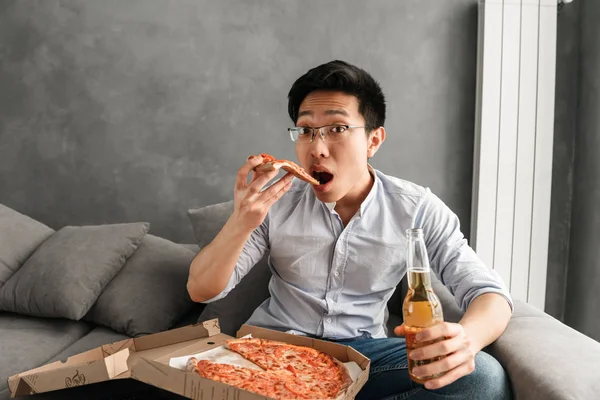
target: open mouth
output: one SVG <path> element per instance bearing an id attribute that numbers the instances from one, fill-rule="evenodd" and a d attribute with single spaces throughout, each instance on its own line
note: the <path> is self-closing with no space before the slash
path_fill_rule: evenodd
<path id="1" fill-rule="evenodd" d="M 333 179 L 333 175 L 330 173 L 323 171 L 314 171 L 313 170 L 312 175 L 321 185 L 325 184 L 329 182 Z"/>

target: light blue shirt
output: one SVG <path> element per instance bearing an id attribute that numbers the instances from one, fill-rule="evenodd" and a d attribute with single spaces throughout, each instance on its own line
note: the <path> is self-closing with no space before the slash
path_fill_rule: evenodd
<path id="1" fill-rule="evenodd" d="M 463 312 L 478 295 L 491 292 L 502 294 L 513 308 L 512 300 L 500 276 L 482 263 L 461 233 L 458 218 L 445 204 L 428 189 L 370 168 L 375 177 L 372 188 L 359 210 L 345 227 L 334 209 L 335 204 L 321 202 L 316 198 L 310 185 L 296 179 L 288 192 L 271 207 L 265 220 L 253 233 L 244 248 L 226 288 L 217 296 L 207 302 L 215 301 L 227 295 L 265 254 L 270 251 L 269 264 L 272 274 L 269 286 L 271 296 L 257 308 L 247 322 L 252 325 L 333 339 L 364 337 L 381 338 L 387 336 L 384 327 L 387 302 L 406 273 L 406 229 L 422 227 L 432 270 L 453 295 Z"/>

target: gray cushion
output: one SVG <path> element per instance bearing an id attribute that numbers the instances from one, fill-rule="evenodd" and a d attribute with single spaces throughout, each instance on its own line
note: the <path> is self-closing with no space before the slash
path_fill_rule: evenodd
<path id="1" fill-rule="evenodd" d="M 183 247 L 193 252 L 196 254 L 199 252 L 200 248 L 197 244 L 179 244 Z"/>
<path id="2" fill-rule="evenodd" d="M 74 342 L 61 352 L 50 359 L 47 363 L 51 363 L 57 361 L 65 362 L 71 356 L 76 355 L 103 345 L 130 338 L 128 336 L 120 333 L 118 333 L 105 327 L 96 327 L 78 340 Z"/>
<path id="3" fill-rule="evenodd" d="M 197 244 L 201 248 L 210 243 L 219 232 L 227 220 L 232 214 L 234 209 L 234 205 L 233 201 L 228 201 L 197 208 L 188 210 L 188 216 L 191 222 Z"/>
<path id="4" fill-rule="evenodd" d="M 258 306 L 269 297 L 268 284 L 271 274 L 268 264 L 268 256 L 264 256 L 251 270 L 231 292 L 224 298 L 208 304 L 200 314 L 199 321 L 204 321 L 210 319 L 219 318 L 221 332 L 234 336 L 239 327 L 247 320 Z M 221 229 L 233 211 L 233 200 L 196 209 L 190 209 L 188 213 L 200 249 L 211 242 Z"/>
<path id="5" fill-rule="evenodd" d="M 38 246 L 52 234 L 54 230 L 39 222 L 4 205 L 0 204 L 0 287 L 17 271 Z"/>
<path id="6" fill-rule="evenodd" d="M 45 364 L 51 359 L 90 331 L 90 327 L 87 323 L 61 319 L 55 319 L 37 318 L 7 313 L 0 313 L 0 392 L 7 387 L 7 377 Z"/>
<path id="7" fill-rule="evenodd" d="M 108 225 L 75 227 L 70 226 L 62 228 L 42 243 L 25 263 L 0 289 L 0 310 L 35 316 L 67 318 L 78 321 L 88 312 L 104 288 L 123 266 L 127 258 L 136 250 L 149 228 L 149 223 L 129 223 Z"/>
<path id="8" fill-rule="evenodd" d="M 110 328 L 133 337 L 167 330 L 190 310 L 194 304 L 189 297 L 186 286 L 190 265 L 195 253 L 171 241 L 147 234 L 136 252 L 128 259 L 124 267 L 106 287 L 88 314 L 85 319 Z"/>

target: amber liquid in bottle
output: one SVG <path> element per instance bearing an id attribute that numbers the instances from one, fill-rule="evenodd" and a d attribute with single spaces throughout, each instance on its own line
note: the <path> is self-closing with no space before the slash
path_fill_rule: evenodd
<path id="1" fill-rule="evenodd" d="M 439 299 L 432 289 L 431 283 L 429 261 L 421 229 L 408 229 L 407 234 L 408 240 L 407 269 L 409 288 L 403 304 L 403 316 L 404 320 L 407 355 L 416 348 L 428 345 L 445 339 L 441 338 L 426 342 L 415 342 L 415 335 L 425 328 L 430 327 L 443 321 L 443 312 Z M 442 374 L 431 376 L 415 376 L 412 371 L 414 367 L 437 361 L 444 357 L 437 357 L 425 360 L 413 360 L 407 356 L 409 376 L 415 382 L 421 384 Z"/>

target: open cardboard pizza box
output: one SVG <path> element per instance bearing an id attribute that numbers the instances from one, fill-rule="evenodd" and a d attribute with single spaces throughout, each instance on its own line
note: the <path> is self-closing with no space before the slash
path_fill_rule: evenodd
<path id="1" fill-rule="evenodd" d="M 194 372 L 189 372 L 169 366 L 171 359 L 195 354 L 218 347 L 233 337 L 220 333 L 218 320 L 214 319 L 172 330 L 104 345 L 69 358 L 64 362 L 59 361 L 11 376 L 8 380 L 8 384 L 11 397 L 47 392 L 119 379 L 133 379 L 191 399 L 211 400 L 216 399 L 254 400 L 268 398 L 260 395 L 202 377 Z M 329 354 L 343 363 L 356 363 L 360 370 L 351 385 L 339 399 L 353 399 L 368 379 L 370 360 L 352 348 L 344 345 L 247 325 L 243 325 L 236 335 L 238 337 L 249 336 L 280 341 L 292 344 L 311 347 Z"/>

